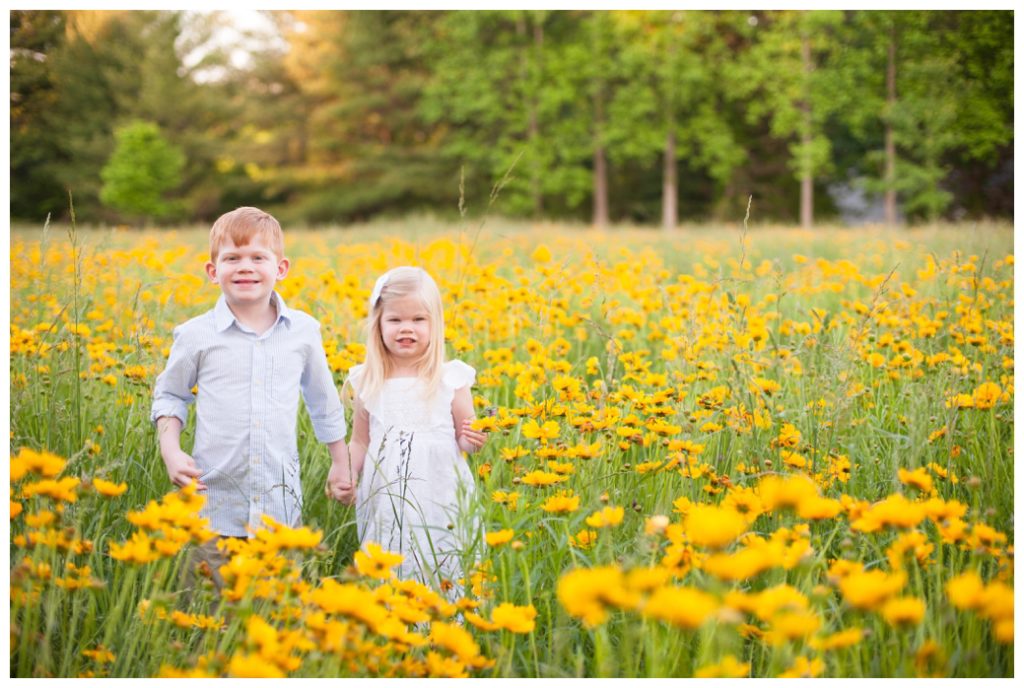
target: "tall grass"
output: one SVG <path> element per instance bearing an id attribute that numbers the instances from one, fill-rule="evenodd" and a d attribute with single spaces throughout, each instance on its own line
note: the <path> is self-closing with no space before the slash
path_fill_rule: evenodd
<path id="1" fill-rule="evenodd" d="M 457 612 L 439 603 L 397 601 L 352 561 L 358 546 L 353 510 L 326 499 L 322 490 L 329 462 L 303 411 L 298 418 L 305 523 L 323 538 L 289 559 L 279 531 L 236 597 L 222 599 L 211 589 L 188 600 L 179 593 L 186 549 L 141 565 L 110 556 L 138 530 L 125 516 L 171 493 L 148 418 L 151 386 L 166 357 L 172 326 L 211 307 L 218 292 L 200 278 L 206 236 L 201 230 L 158 233 L 81 230 L 14 231 L 11 243 L 11 471 L 22 447 L 68 460 L 56 476 L 32 470 L 12 484 L 11 619 L 11 676 L 263 675 L 691 676 L 699 672 L 757 676 L 1012 676 L 1012 621 L 986 605 L 1012 601 L 1013 431 L 1012 236 L 1008 227 L 936 227 L 913 231 L 696 228 L 671 236 L 623 227 L 600 235 L 582 228 L 489 223 L 469 240 L 430 222 L 285 233 L 293 271 L 280 288 L 287 302 L 318 317 L 337 382 L 359 358 L 359 323 L 373 279 L 390 266 L 413 262 L 433 272 L 446 293 L 450 352 L 478 369 L 477 412 L 498 422 L 484 451 L 470 458 L 485 532 L 514 531 L 509 540 L 466 555 L 486 568 L 457 586 L 468 601 Z M 701 544 L 722 522 L 700 523 L 696 505 L 724 505 L 747 493 L 765 499 L 770 476 L 812 479 L 817 496 L 843 504 L 830 518 L 808 518 L 782 506 L 767 509 L 722 546 Z M 906 579 L 895 598 L 919 599 L 925 610 L 899 621 L 893 609 L 853 604 L 841 560 Z M 926 503 L 965 506 L 962 534 L 950 535 L 951 519 L 928 517 L 906 527 L 884 520 L 876 530 L 857 523 L 867 508 L 899 494 L 913 510 Z M 755 536 L 783 544 L 792 555 L 736 581 L 715 572 L 708 559 L 754 547 Z M 336 582 L 347 596 L 370 590 L 386 616 L 414 606 L 425 618 L 402 621 L 404 641 L 392 626 L 333 608 L 318 595 Z M 947 584 L 966 572 L 977 572 L 984 586 L 972 604 L 955 605 Z M 535 613 L 532 629 L 509 622 L 487 631 L 504 602 Z M 706 595 L 714 609 L 691 624 L 683 617 L 690 593 Z M 603 618 L 587 618 L 571 606 L 590 583 Z M 26 486 L 78 476 L 82 485 L 26 497 Z M 561 490 L 571 490 L 579 505 L 564 512 L 540 508 Z M 604 526 L 587 524 L 605 507 L 622 507 L 622 522 Z M 97 478 L 128 486 L 121 496 L 106 497 L 93 487 Z M 535 470 L 565 479 L 548 487 L 529 485 Z M 532 438 L 531 424 L 555 423 L 557 436 Z M 918 470 L 932 482 L 929 490 L 899 472 Z M 834 634 L 861 628 L 859 639 L 843 645 Z M 627 583 L 646 570 L 656 583 Z M 983 383 L 999 387 L 988 406 Z M 479 645 L 474 652 L 449 622 Z M 600 444 L 591 458 L 580 445 Z M 790 596 L 775 609 L 772 595 Z"/>

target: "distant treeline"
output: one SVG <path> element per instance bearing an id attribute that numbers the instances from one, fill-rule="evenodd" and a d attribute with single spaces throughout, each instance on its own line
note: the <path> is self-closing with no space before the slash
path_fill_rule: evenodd
<path id="1" fill-rule="evenodd" d="M 1007 11 L 303 11 L 266 13 L 272 30 L 248 40 L 250 60 L 234 60 L 223 39 L 227 14 L 153 11 L 13 11 L 11 20 L 11 214 L 28 222 L 67 215 L 69 189 L 80 222 L 204 222 L 238 205 L 261 205 L 291 222 L 338 223 L 413 212 L 482 214 L 501 185 L 492 213 L 508 216 L 657 224 L 741 218 L 752 194 L 758 218 L 805 224 L 837 217 L 842 198 L 872 199 L 887 222 L 1013 216 L 1013 12 Z"/>

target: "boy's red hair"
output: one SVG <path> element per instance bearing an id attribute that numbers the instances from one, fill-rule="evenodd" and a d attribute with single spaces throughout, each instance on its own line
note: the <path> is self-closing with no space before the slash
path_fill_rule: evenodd
<path id="1" fill-rule="evenodd" d="M 280 261 L 284 256 L 283 232 L 279 223 L 272 215 L 254 207 L 241 207 L 220 216 L 213 225 L 210 232 L 210 261 L 216 262 L 220 247 L 228 238 L 237 246 L 244 246 L 249 244 L 253 237 L 258 236 L 265 240 Z"/>

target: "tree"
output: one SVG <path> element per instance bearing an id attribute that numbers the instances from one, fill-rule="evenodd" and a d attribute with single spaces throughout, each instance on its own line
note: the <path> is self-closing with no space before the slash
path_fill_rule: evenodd
<path id="1" fill-rule="evenodd" d="M 623 81 L 615 93 L 612 119 L 616 120 L 612 145 L 619 159 L 636 160 L 647 166 L 653 158 L 661 157 L 661 223 L 665 230 L 675 229 L 679 219 L 680 161 L 684 161 L 684 169 L 694 174 L 704 170 L 722 187 L 743 157 L 743 152 L 733 139 L 729 124 L 720 111 L 717 67 L 726 57 L 718 32 L 718 13 L 671 11 L 631 11 L 614 13 L 618 43 L 622 45 Z"/>
<path id="2" fill-rule="evenodd" d="M 181 151 L 167 142 L 157 125 L 151 122 L 135 121 L 115 131 L 116 147 L 108 162 L 102 170 L 101 177 L 104 183 L 99 196 L 103 203 L 119 211 L 144 218 L 160 218 L 169 215 L 174 206 L 164 198 L 165 193 L 179 185 L 185 160 Z"/>
<path id="3" fill-rule="evenodd" d="M 852 13 L 843 33 L 844 50 L 835 56 L 834 67 L 841 81 L 833 97 L 842 120 L 866 151 L 857 163 L 864 188 L 884 195 L 886 223 L 894 224 L 898 199 L 906 216 L 937 219 L 957 200 L 949 184 L 956 171 L 974 167 L 980 174 L 959 176 L 987 180 L 1000 160 L 1006 160 L 1012 137 L 1012 100 L 1005 95 L 1012 92 L 1012 14 L 1008 12 L 860 12 Z"/>
<path id="4" fill-rule="evenodd" d="M 790 168 L 800 182 L 800 222 L 807 229 L 813 224 L 815 178 L 829 170 L 831 159 L 831 144 L 824 132 L 825 123 L 832 112 L 830 81 L 835 77 L 825 57 L 834 44 L 835 32 L 844 17 L 837 11 L 777 11 L 754 16 L 749 29 L 756 37 L 749 50 L 737 59 L 732 75 L 736 95 L 746 101 L 748 116 L 752 120 L 767 118 L 770 122 L 772 134 L 789 142 Z"/>
<path id="5" fill-rule="evenodd" d="M 63 42 L 65 25 L 63 13 L 54 11 L 11 10 L 10 98 L 10 171 L 11 215 L 40 221 L 50 214 L 57 216 L 67 205 L 67 196 L 57 179 L 57 170 L 63 159 L 58 139 L 59 132 L 53 120 L 53 108 L 58 96 L 53 74 L 52 55 Z"/>
<path id="6" fill-rule="evenodd" d="M 297 184 L 295 209 L 314 221 L 341 221 L 366 218 L 377 213 L 406 211 L 430 206 L 457 195 L 458 170 L 447 173 L 437 152 L 440 137 L 437 124 L 423 115 L 420 106 L 425 84 L 429 81 L 429 62 L 425 54 L 439 13 L 362 11 L 354 12 L 296 12 L 305 30 L 288 34 L 294 54 L 289 57 L 289 69 L 309 100 L 307 152 L 302 166 L 285 171 Z"/>

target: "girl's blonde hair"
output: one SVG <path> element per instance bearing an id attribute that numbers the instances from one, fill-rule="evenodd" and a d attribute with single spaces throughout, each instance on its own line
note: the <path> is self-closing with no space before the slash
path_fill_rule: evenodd
<path id="1" fill-rule="evenodd" d="M 360 396 L 365 400 L 371 400 L 377 397 L 393 369 L 393 363 L 382 339 L 380 322 L 385 305 L 391 301 L 412 295 L 419 296 L 427 311 L 431 328 L 428 345 L 421 359 L 417 361 L 418 377 L 426 383 L 425 398 L 431 399 L 440 386 L 445 359 L 443 306 L 440 292 L 434 279 L 424 270 L 416 267 L 403 266 L 392 269 L 378 279 L 369 306 L 369 311 L 365 325 L 366 355 L 360 386 Z"/>

